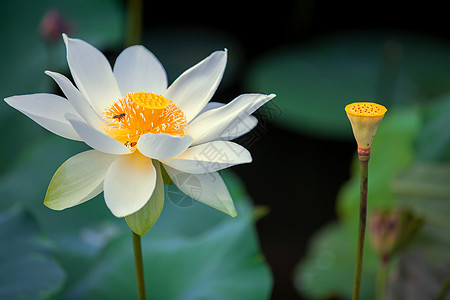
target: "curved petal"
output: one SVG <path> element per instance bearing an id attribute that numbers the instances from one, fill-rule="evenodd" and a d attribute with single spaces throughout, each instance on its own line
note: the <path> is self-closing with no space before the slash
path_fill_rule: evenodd
<path id="1" fill-rule="evenodd" d="M 70 80 L 63 75 L 55 72 L 48 71 L 44 72 L 53 79 L 58 85 L 72 105 L 83 119 L 87 122 L 93 127 L 98 130 L 102 130 L 102 128 L 99 121 L 99 117 L 89 103 L 82 93 L 74 86 Z"/>
<path id="2" fill-rule="evenodd" d="M 254 128 L 255 128 L 258 123 L 258 119 L 253 116 L 249 116 L 242 120 L 241 119 L 237 119 L 225 128 L 222 133 L 218 139 L 223 140 L 232 140 L 241 136 L 249 132 Z"/>
<path id="3" fill-rule="evenodd" d="M 225 105 L 225 103 L 209 101 L 199 113 L 198 115 L 200 115 L 207 111 L 221 107 Z"/>
<path id="4" fill-rule="evenodd" d="M 274 93 L 270 95 L 256 94 L 242 94 L 226 105 L 218 108 L 207 111 L 199 116 L 188 125 L 188 134 L 192 136 L 194 139 L 193 145 L 199 144 L 213 140 L 221 136 L 227 128 L 229 129 L 243 121 L 257 109 L 268 101 L 275 97 Z"/>
<path id="5" fill-rule="evenodd" d="M 67 53 L 67 60 L 73 78 L 78 88 L 91 103 L 98 113 L 101 113 L 105 107 L 122 96 L 109 63 L 105 56 L 98 50 L 89 44 L 81 40 L 68 38 L 67 35 L 63 34 L 64 41 L 66 45 Z"/>
<path id="6" fill-rule="evenodd" d="M 86 196 L 80 200 L 79 204 L 83 203 L 95 197 L 101 193 L 102 191 L 103 193 L 103 181 L 99 183 L 97 187 L 96 187 Z"/>
<path id="7" fill-rule="evenodd" d="M 104 182 L 104 195 L 107 206 L 116 217 L 124 217 L 134 213 L 141 209 L 149 200 L 154 190 L 156 183 L 157 174 L 150 158 L 144 156 L 137 151 L 130 155 L 121 156 L 115 161 L 111 165 L 106 174 Z"/>
<path id="8" fill-rule="evenodd" d="M 81 138 L 72 127 L 70 123 L 65 119 L 65 114 L 70 113 L 75 115 L 79 115 L 68 100 L 56 95 L 43 93 L 41 94 L 35 94 L 9 97 L 4 100 L 12 107 L 18 110 L 46 129 L 65 138 L 81 141 Z"/>
<path id="9" fill-rule="evenodd" d="M 195 174 L 202 174 L 214 172 L 223 169 L 239 164 L 248 163 L 252 161 L 249 151 L 236 143 L 223 141 L 216 141 L 207 143 L 190 148 L 180 155 L 175 158 L 166 160 L 161 160 L 162 163 L 172 168 L 186 173 Z"/>
<path id="10" fill-rule="evenodd" d="M 118 141 L 108 135 L 98 131 L 74 115 L 69 114 L 65 117 L 70 123 L 78 134 L 86 144 L 95 149 L 104 153 L 120 155 L 123 154 L 130 154 L 131 152 L 127 147 Z"/>
<path id="11" fill-rule="evenodd" d="M 170 166 L 165 166 L 165 170 L 177 187 L 184 193 L 190 197 L 211 207 L 228 214 L 234 218 L 237 214 L 232 199 L 224 182 L 220 175 L 216 172 L 197 175 L 184 173 L 169 167 Z"/>
<path id="12" fill-rule="evenodd" d="M 143 236 L 155 223 L 159 217 L 162 211 L 164 204 L 164 183 L 163 178 L 161 174 L 161 167 L 160 163 L 156 163 L 154 166 L 156 170 L 157 176 L 155 188 L 149 200 L 141 209 L 134 213 L 125 217 L 125 219 L 129 227 L 138 235 Z"/>
<path id="13" fill-rule="evenodd" d="M 156 134 L 148 133 L 141 136 L 138 141 L 137 146 L 138 150 L 144 155 L 150 158 L 157 159 L 168 159 L 177 156 L 182 153 L 190 146 L 192 142 L 192 138 L 190 136 L 186 135 L 183 137 L 174 136 L 169 134 L 164 133 Z"/>
<path id="14" fill-rule="evenodd" d="M 122 95 L 126 95 L 127 93 L 142 92 L 149 92 L 157 94 L 163 94 L 167 88 L 167 76 L 163 67 L 157 58 L 148 50 L 145 47 L 138 45 L 127 48 L 118 56 L 114 66 L 113 72 L 120 88 Z"/>
<path id="15" fill-rule="evenodd" d="M 171 84 L 164 95 L 168 99 L 173 101 L 184 113 L 188 122 L 189 122 L 199 113 L 212 97 L 216 90 L 222 78 L 226 66 L 227 58 L 227 50 L 222 51 L 217 51 L 213 53 L 208 57 L 186 71 Z"/>
<path id="16" fill-rule="evenodd" d="M 72 157 L 62 164 L 55 173 L 50 183 L 45 197 L 44 204 L 48 207 L 55 210 L 60 210 L 80 204 L 98 195 L 102 190 L 102 184 L 106 173 L 111 164 L 117 156 L 105 154 L 94 150 L 88 150 Z"/>
<path id="17" fill-rule="evenodd" d="M 222 140 L 232 140 L 241 136 L 247 133 L 253 129 L 258 123 L 258 118 L 251 116 L 247 116 L 249 117 L 243 119 L 239 118 L 230 124 L 225 128 L 220 136 L 215 139 Z M 221 107 L 226 105 L 224 103 L 216 102 L 208 102 L 199 114 L 199 116 L 208 111 L 214 109 Z"/>

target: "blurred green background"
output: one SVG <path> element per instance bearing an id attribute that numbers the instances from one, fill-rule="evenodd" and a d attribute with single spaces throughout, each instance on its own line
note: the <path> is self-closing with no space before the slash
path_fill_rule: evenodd
<path id="1" fill-rule="evenodd" d="M 259 123 L 254 131 L 237 140 L 252 152 L 253 163 L 228 170 L 223 175 L 237 204 L 239 217 L 234 219 L 187 199 L 167 200 L 161 218 L 143 239 L 147 285 L 151 299 L 348 299 L 352 288 L 358 211 L 358 168 L 355 158 L 355 143 L 343 109 L 346 104 L 357 101 L 375 101 L 389 108 L 374 141 L 369 171 L 369 213 L 401 209 L 423 220 L 422 225 L 410 242 L 391 256 L 388 299 L 412 299 L 408 291 L 420 299 L 435 299 L 444 280 L 450 273 L 450 219 L 450 44 L 446 12 L 439 1 L 430 1 L 417 5 L 379 1 L 375 3 L 348 1 L 299 0 L 245 5 L 241 2 L 211 3 L 206 6 L 193 3 L 144 2 L 142 43 L 161 60 L 171 82 L 183 71 L 215 50 L 228 48 L 229 59 L 225 76 L 213 100 L 225 103 L 244 92 L 276 93 L 277 97 L 257 112 Z M 4 103 L 0 107 L 0 123 L 3 129 L 0 165 L 0 299 L 125 299 L 136 295 L 130 236 L 124 221 L 113 217 L 106 208 L 101 196 L 81 206 L 62 212 L 51 211 L 42 204 L 47 185 L 58 166 L 72 155 L 87 148 L 82 143 L 70 142 L 52 135 Z M 112 63 L 124 47 L 127 22 L 127 2 L 118 0 L 38 1 L 23 0 L 9 1 L 1 0 L 0 5 L 0 35 L 3 41 L 0 53 L 0 96 L 5 97 L 21 94 L 43 92 L 61 93 L 43 72 L 48 69 L 69 75 L 60 31 L 85 40 L 102 50 Z M 365 257 L 361 299 L 373 299 L 379 259 L 368 235 Z"/>

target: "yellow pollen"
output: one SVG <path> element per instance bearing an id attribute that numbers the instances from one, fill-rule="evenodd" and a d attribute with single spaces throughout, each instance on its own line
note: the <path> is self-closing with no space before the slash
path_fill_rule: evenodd
<path id="1" fill-rule="evenodd" d="M 170 105 L 170 101 L 164 97 L 163 96 L 151 93 L 142 92 L 139 92 L 132 94 L 132 99 L 134 103 L 140 106 L 150 109 L 163 109 L 169 106 Z"/>
<path id="2" fill-rule="evenodd" d="M 347 105 L 345 108 L 345 110 L 348 114 L 356 116 L 369 117 L 378 117 L 382 116 L 386 113 L 387 109 L 383 106 L 375 103 L 365 102 L 357 102 Z"/>
<path id="3" fill-rule="evenodd" d="M 184 113 L 169 100 L 162 96 L 150 93 L 129 93 L 123 98 L 117 100 L 102 113 L 105 121 L 103 125 L 104 130 L 111 136 L 122 143 L 130 149 L 134 151 L 140 136 L 147 133 L 165 133 L 178 136 L 184 136 L 187 123 Z"/>

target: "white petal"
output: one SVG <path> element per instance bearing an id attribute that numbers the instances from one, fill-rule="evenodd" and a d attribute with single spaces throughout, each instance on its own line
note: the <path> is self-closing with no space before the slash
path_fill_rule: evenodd
<path id="1" fill-rule="evenodd" d="M 78 88 L 91 102 L 98 113 L 102 113 L 105 107 L 122 96 L 111 68 L 110 64 L 104 55 L 94 47 L 82 40 L 69 38 L 64 34 L 63 36 L 67 50 L 67 58 L 69 67 L 73 78 Z"/>
<path id="2" fill-rule="evenodd" d="M 52 179 L 48 188 L 44 203 L 48 207 L 55 210 L 60 210 L 80 204 L 94 197 L 100 193 L 104 187 L 102 185 L 106 172 L 117 156 L 105 154 L 94 150 L 90 150 L 78 154 L 70 158 L 58 168 Z"/>
<path id="3" fill-rule="evenodd" d="M 200 115 L 207 111 L 221 107 L 225 105 L 224 103 L 218 102 L 208 102 L 205 106 L 199 113 L 198 115 Z"/>
<path id="4" fill-rule="evenodd" d="M 193 174 L 203 174 L 213 172 L 230 167 L 234 165 L 251 162 L 252 159 L 250 153 L 243 147 L 233 142 L 219 141 L 216 141 L 207 143 L 187 149 L 185 152 L 175 158 L 166 160 L 161 160 L 162 163 L 180 171 Z"/>
<path id="5" fill-rule="evenodd" d="M 114 66 L 114 73 L 123 96 L 128 93 L 141 92 L 149 92 L 157 94 L 163 94 L 167 88 L 167 78 L 165 70 L 157 58 L 148 50 L 145 47 L 138 45 L 125 49 L 118 57 Z"/>
<path id="6" fill-rule="evenodd" d="M 129 227 L 136 233 L 142 236 L 153 226 L 159 217 L 162 211 L 164 204 L 164 197 L 165 193 L 163 176 L 161 174 L 161 168 L 162 168 L 160 163 L 156 163 L 154 166 L 157 172 L 157 176 L 155 188 L 152 195 L 149 200 L 141 209 L 134 213 L 125 217 L 125 219 Z"/>
<path id="7" fill-rule="evenodd" d="M 218 108 L 207 111 L 199 116 L 188 125 L 187 133 L 194 138 L 193 144 L 199 144 L 213 140 L 221 136 L 229 126 L 236 126 L 236 124 L 243 121 L 257 109 L 265 103 L 275 97 L 275 95 L 249 94 L 242 94 L 226 105 Z"/>
<path id="8" fill-rule="evenodd" d="M 252 130 L 258 123 L 258 119 L 252 116 L 248 116 L 247 118 L 243 119 L 237 119 L 229 125 L 224 129 L 222 134 L 216 140 L 232 140 L 245 134 Z M 199 114 L 200 117 L 204 112 L 221 107 L 225 105 L 224 103 L 216 102 L 208 102 Z"/>
<path id="9" fill-rule="evenodd" d="M 130 154 L 131 152 L 126 146 L 121 143 L 110 136 L 106 134 L 96 130 L 79 118 L 71 114 L 67 114 L 66 117 L 75 130 L 85 143 L 91 147 L 99 151 L 110 154 L 114 154 L 118 155 L 125 154 Z"/>
<path id="10" fill-rule="evenodd" d="M 190 136 L 186 135 L 182 137 L 175 136 L 168 134 L 162 133 L 158 134 L 148 133 L 141 136 L 140 137 L 137 144 L 137 147 L 140 152 L 146 156 L 155 159 L 168 159 L 177 156 L 182 153 L 190 146 L 192 142 L 192 138 Z"/>
<path id="11" fill-rule="evenodd" d="M 41 94 L 35 94 L 9 97 L 4 100 L 12 107 L 18 110 L 26 115 L 44 128 L 56 134 L 69 139 L 76 140 L 82 140 L 74 130 L 69 122 L 65 118 L 65 113 L 70 113 L 75 115 L 79 115 L 68 100 L 56 95 L 43 93 Z"/>
<path id="12" fill-rule="evenodd" d="M 107 206 L 116 217 L 124 217 L 136 212 L 144 206 L 150 198 L 155 188 L 157 174 L 151 159 L 142 155 L 137 151 L 130 155 L 120 156 L 117 160 L 113 162 L 106 175 L 104 183 L 104 195 Z"/>
<path id="13" fill-rule="evenodd" d="M 83 119 L 93 127 L 98 130 L 102 130 L 102 128 L 99 121 L 99 117 L 91 106 L 87 99 L 84 96 L 72 83 L 70 80 L 63 75 L 55 72 L 47 71 L 45 73 L 54 79 L 58 85 L 72 105 Z"/>
<path id="14" fill-rule="evenodd" d="M 100 182 L 98 186 L 93 189 L 89 194 L 80 200 L 79 204 L 83 203 L 95 197 L 101 193 L 102 191 L 103 193 L 103 182 L 104 181 Z M 104 154 L 107 155 L 109 154 Z M 105 172 L 106 174 L 106 171 Z"/>
<path id="15" fill-rule="evenodd" d="M 253 116 L 249 116 L 242 120 L 241 119 L 237 119 L 225 128 L 222 133 L 218 139 L 221 140 L 232 140 L 245 134 L 251 131 L 258 123 L 258 119 Z"/>
<path id="16" fill-rule="evenodd" d="M 189 122 L 199 113 L 212 97 L 216 90 L 222 78 L 226 66 L 227 58 L 227 50 L 223 51 L 217 51 L 213 53 L 208 57 L 196 65 L 186 71 L 171 84 L 164 96 L 168 99 L 173 101 L 184 113 L 188 122 Z"/>
<path id="17" fill-rule="evenodd" d="M 184 193 L 190 197 L 205 204 L 228 214 L 234 218 L 237 214 L 232 199 L 223 180 L 217 172 L 205 174 L 197 175 L 184 173 L 169 167 L 165 165 L 165 169 L 176 186 Z"/>

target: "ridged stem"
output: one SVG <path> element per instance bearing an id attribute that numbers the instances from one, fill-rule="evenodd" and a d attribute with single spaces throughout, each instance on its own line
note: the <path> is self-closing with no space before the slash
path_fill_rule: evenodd
<path id="1" fill-rule="evenodd" d="M 361 278 L 362 267 L 363 261 L 364 243 L 366 227 L 367 211 L 367 203 L 368 181 L 368 166 L 370 155 L 370 148 L 358 148 L 358 155 L 360 163 L 360 201 L 359 224 L 358 239 L 356 264 L 355 271 L 352 300 L 356 300 L 359 299 L 359 295 Z"/>
<path id="2" fill-rule="evenodd" d="M 133 241 L 133 245 L 135 262 L 136 272 L 137 285 L 138 293 L 138 299 L 140 300 L 144 300 L 146 299 L 145 288 L 144 276 L 143 261 L 142 256 L 141 241 L 141 237 L 137 234 L 133 232 L 132 231 Z"/>

